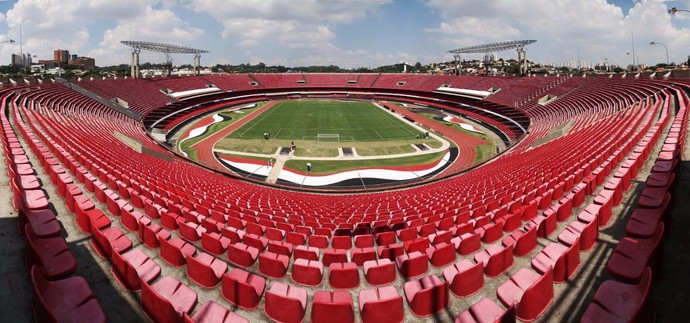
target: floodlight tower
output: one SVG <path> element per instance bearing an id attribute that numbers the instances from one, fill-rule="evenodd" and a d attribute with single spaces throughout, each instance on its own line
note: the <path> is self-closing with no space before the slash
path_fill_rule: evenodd
<path id="1" fill-rule="evenodd" d="M 450 53 L 456 55 L 463 53 L 485 53 L 484 65 L 492 66 L 495 62 L 495 52 L 497 52 L 512 49 L 517 49 L 518 53 L 518 59 L 520 66 L 520 75 L 526 75 L 527 69 L 526 51 L 524 47 L 537 41 L 535 40 L 521 40 L 517 41 L 508 41 L 488 44 L 478 45 L 467 47 L 446 51 L 446 53 Z"/>
<path id="2" fill-rule="evenodd" d="M 528 69 L 526 56 L 526 52 L 524 44 L 519 44 L 516 49 L 518 56 L 518 63 L 520 67 L 519 71 L 522 76 L 526 75 Z"/>
<path id="3" fill-rule="evenodd" d="M 166 72 L 166 76 L 170 76 L 172 67 L 172 59 L 171 54 L 175 53 L 182 54 L 194 54 L 194 68 L 196 73 L 200 64 L 200 57 L 202 53 L 209 53 L 209 51 L 176 45 L 152 42 L 136 41 L 121 41 L 122 44 L 132 47 L 132 57 L 131 78 L 140 78 L 139 67 L 139 55 L 142 50 L 165 53 L 165 59 L 164 68 Z"/>
<path id="4" fill-rule="evenodd" d="M 462 65 L 461 67 L 462 62 L 461 60 L 461 56 L 459 53 L 453 55 L 455 60 L 456 66 L 455 64 L 456 75 L 460 75 L 462 70 Z"/>

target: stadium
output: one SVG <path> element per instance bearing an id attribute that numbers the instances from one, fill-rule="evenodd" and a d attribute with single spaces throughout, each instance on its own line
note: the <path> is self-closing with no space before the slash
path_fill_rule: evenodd
<path id="1" fill-rule="evenodd" d="M 685 283 L 687 232 L 688 151 L 686 139 L 690 84 L 687 71 L 530 76 L 524 64 L 523 75 L 490 75 L 399 73 L 252 73 L 139 77 L 139 50 L 169 51 L 199 55 L 203 50 L 160 43 L 129 41 L 124 44 L 133 47 L 130 77 L 27 79 L 0 89 L 4 181 L 2 239 L 5 308 L 16 305 L 15 314 L 3 309 L 3 321 L 70 322 L 138 321 L 173 322 L 512 322 L 520 321 L 645 322 L 678 320 L 676 295 Z M 534 40 L 493 43 L 451 50 L 454 55 L 518 48 L 519 61 L 526 61 L 524 48 Z"/>

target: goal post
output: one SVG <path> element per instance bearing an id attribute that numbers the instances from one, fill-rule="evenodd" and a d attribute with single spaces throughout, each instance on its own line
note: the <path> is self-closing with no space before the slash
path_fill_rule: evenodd
<path id="1" fill-rule="evenodd" d="M 330 142 L 340 142 L 340 135 L 338 134 L 317 134 L 316 141 L 317 143 Z"/>

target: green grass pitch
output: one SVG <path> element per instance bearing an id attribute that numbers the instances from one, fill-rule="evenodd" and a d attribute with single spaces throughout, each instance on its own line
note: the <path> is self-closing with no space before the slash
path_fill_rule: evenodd
<path id="1" fill-rule="evenodd" d="M 295 140 L 316 140 L 317 134 L 340 134 L 340 141 L 355 141 L 359 142 L 415 139 L 417 135 L 423 135 L 419 131 L 382 109 L 368 102 L 324 100 L 309 99 L 308 100 L 281 101 L 237 130 L 230 134 L 229 138 L 236 139 L 262 139 L 265 132 L 269 132 L 272 139 Z"/>

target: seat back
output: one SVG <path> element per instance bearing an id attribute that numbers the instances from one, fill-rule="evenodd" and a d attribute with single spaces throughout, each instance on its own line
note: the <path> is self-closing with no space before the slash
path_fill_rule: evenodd
<path id="1" fill-rule="evenodd" d="M 649 322 L 654 321 L 654 317 L 653 300 L 650 294 L 650 292 L 652 285 L 652 281 L 653 275 L 651 267 L 645 267 L 640 283 L 636 285 L 635 289 L 637 290 L 640 295 L 640 299 L 643 301 L 636 308 L 630 317 L 631 321 L 638 322 Z"/>
<path id="2" fill-rule="evenodd" d="M 112 255 L 112 247 L 108 238 L 104 236 L 101 230 L 96 226 L 92 226 L 91 231 L 92 237 L 91 241 L 97 252 L 106 259 L 110 259 Z"/>
<path id="3" fill-rule="evenodd" d="M 141 289 L 142 281 L 139 276 L 136 270 L 120 253 L 115 252 L 111 254 L 112 270 L 116 277 L 122 284 L 126 288 L 130 290 L 137 291 Z M 136 249 L 129 251 L 132 252 L 137 251 Z"/>
<path id="4" fill-rule="evenodd" d="M 38 300 L 38 304 L 35 303 L 34 309 L 35 313 L 35 319 L 37 322 L 44 321 L 56 321 L 56 319 L 48 309 L 48 305 L 44 301 L 42 292 L 50 288 L 51 282 L 48 280 L 43 271 L 43 269 L 38 266 L 32 266 L 30 270 L 30 274 L 35 294 Z"/>
<path id="5" fill-rule="evenodd" d="M 168 300 L 162 297 L 146 282 L 141 282 L 141 301 L 142 307 L 146 315 L 154 322 L 182 322 L 181 318 Z"/>
<path id="6" fill-rule="evenodd" d="M 553 268 L 549 267 L 539 279 L 532 283 L 532 285 L 525 290 L 519 303 L 516 308 L 516 314 L 518 318 L 535 318 L 541 315 L 551 301 L 554 295 L 553 282 Z"/>

